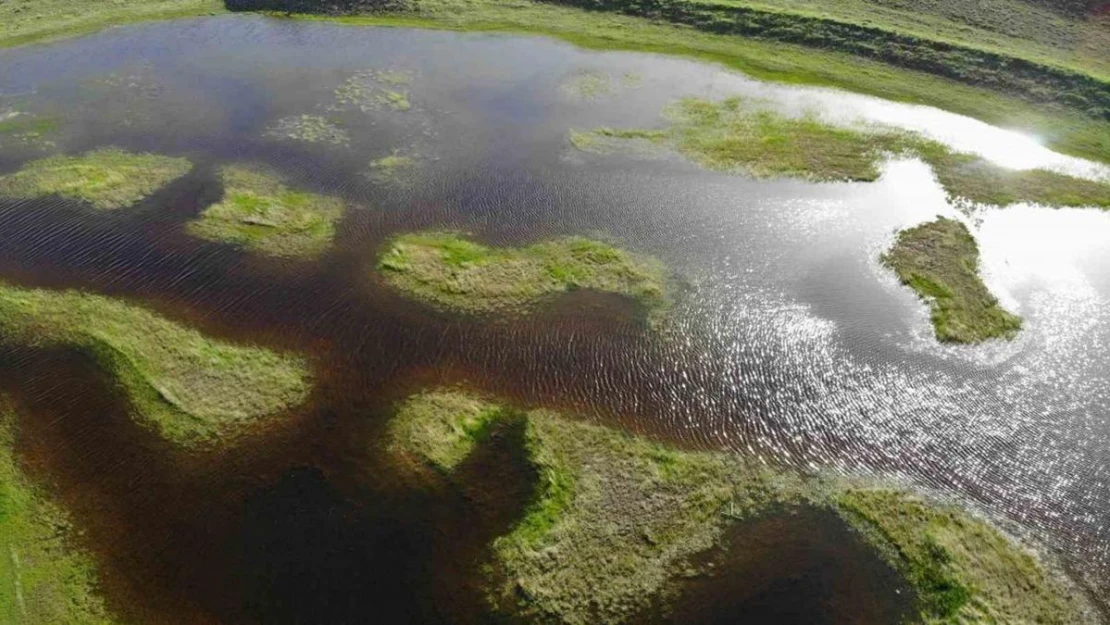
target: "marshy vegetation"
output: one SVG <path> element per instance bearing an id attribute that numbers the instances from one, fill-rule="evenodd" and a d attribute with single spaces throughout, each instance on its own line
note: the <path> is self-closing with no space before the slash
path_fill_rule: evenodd
<path id="1" fill-rule="evenodd" d="M 566 237 L 515 248 L 490 247 L 472 241 L 457 232 L 416 232 L 395 237 L 380 255 L 378 267 L 390 284 L 409 295 L 438 307 L 467 313 L 526 312 L 545 297 L 577 289 L 589 289 L 625 295 L 641 303 L 646 310 L 659 309 L 667 303 L 667 277 L 664 267 L 657 260 L 582 237 Z"/>
<path id="2" fill-rule="evenodd" d="M 332 106 L 332 110 L 356 109 L 365 113 L 382 110 L 407 111 L 412 108 L 409 86 L 414 78 L 411 72 L 399 70 L 365 70 L 350 77 L 334 92 L 336 104 Z"/>
<path id="3" fill-rule="evenodd" d="M 268 137 L 281 140 L 292 140 L 310 143 L 319 143 L 346 146 L 350 144 L 350 136 L 348 132 L 329 119 L 320 115 L 302 114 L 281 118 L 264 134 Z"/>
<path id="4" fill-rule="evenodd" d="M 97 592 L 97 573 L 91 557 L 74 546 L 76 531 L 67 513 L 52 501 L 46 489 L 34 481 L 24 472 L 14 449 L 19 425 L 17 417 L 8 399 L 0 397 L 0 622 L 24 625 L 54 625 L 62 623 L 77 625 L 111 625 L 114 621 Z"/>
<path id="5" fill-rule="evenodd" d="M 513 528 L 493 541 L 489 577 L 489 600 L 502 611 L 531 619 L 572 624 L 633 622 L 637 614 L 671 601 L 675 579 L 702 574 L 696 555 L 728 549 L 725 530 L 737 522 L 786 509 L 811 506 L 835 511 L 904 577 L 914 593 L 921 622 L 1014 622 L 1030 616 L 1052 625 L 1079 622 L 1082 607 L 1077 598 L 1022 545 L 957 506 L 928 500 L 904 490 L 849 482 L 836 478 L 804 478 L 787 471 L 754 465 L 731 453 L 680 451 L 652 441 L 543 410 L 519 411 L 456 388 L 418 394 L 401 405 L 391 425 L 394 451 L 427 464 L 450 483 L 453 470 L 496 430 L 509 424 L 524 426 L 524 453 L 536 474 L 535 496 Z"/>
<path id="6" fill-rule="evenodd" d="M 938 339 L 945 342 L 976 343 L 995 338 L 1010 338 L 1018 332 L 1022 325 L 1021 319 L 1002 308 L 979 277 L 979 248 L 964 224 L 957 220 L 940 217 L 935 221 L 901 231 L 892 247 L 882 257 L 882 262 L 897 274 L 901 282 L 911 288 L 930 304 L 932 322 Z"/>
<path id="7" fill-rule="evenodd" d="M 53 195 L 86 202 L 96 208 L 105 210 L 125 208 L 143 199 L 172 181 L 185 175 L 193 167 L 187 159 L 146 153 L 133 153 L 115 148 L 100 148 L 79 156 L 58 155 L 31 162 L 15 173 L 0 177 L 0 197 L 17 198 L 33 198 Z"/>
<path id="8" fill-rule="evenodd" d="M 376 183 L 397 188 L 407 188 L 414 185 L 418 177 L 421 165 L 421 157 L 414 152 L 404 152 L 397 150 L 386 156 L 375 159 L 370 162 L 366 175 L 368 179 Z"/>
<path id="9" fill-rule="evenodd" d="M 663 111 L 668 124 L 665 129 L 624 129 L 600 128 L 588 131 L 571 130 L 570 143 L 584 152 L 605 153 L 627 145 L 648 144 L 669 148 L 710 169 L 758 177 L 793 177 L 817 181 L 873 181 L 879 178 L 884 161 L 893 156 L 919 157 L 933 168 L 938 180 L 952 199 L 1001 206 L 1022 202 L 1036 203 L 1048 206 L 1110 207 L 1110 182 L 1091 181 L 1045 170 L 1010 170 L 977 156 L 955 152 L 946 146 L 912 133 L 879 127 L 837 127 L 812 116 L 788 117 L 755 102 L 733 97 L 718 101 L 684 98 Z"/>
<path id="10" fill-rule="evenodd" d="M 241 346 L 214 339 L 165 318 L 145 308 L 106 297 L 75 291 L 53 291 L 21 288 L 0 284 L 0 328 L 6 341 L 37 346 L 65 345 L 83 350 L 114 375 L 128 397 L 137 420 L 174 443 L 187 447 L 199 447 L 227 441 L 263 420 L 305 400 L 312 380 L 307 364 L 302 358 L 257 347 Z"/>
<path id="11" fill-rule="evenodd" d="M 206 208 L 198 218 L 188 224 L 187 229 L 192 235 L 211 240 L 228 242 L 271 256 L 309 258 L 320 254 L 330 245 L 335 233 L 336 224 L 344 212 L 344 202 L 335 198 L 291 189 L 285 185 L 278 174 L 254 165 L 226 165 L 219 171 L 225 195 L 221 201 Z"/>
<path id="12" fill-rule="evenodd" d="M 1082 610 L 1069 590 L 1057 579 L 1047 573 L 1032 553 L 1018 546 L 982 519 L 974 517 L 955 505 L 932 502 L 907 492 L 878 488 L 846 488 L 834 494 L 835 505 L 847 521 L 859 529 L 906 577 L 917 593 L 922 623 L 1038 623 L 1057 625 L 1083 622 Z"/>

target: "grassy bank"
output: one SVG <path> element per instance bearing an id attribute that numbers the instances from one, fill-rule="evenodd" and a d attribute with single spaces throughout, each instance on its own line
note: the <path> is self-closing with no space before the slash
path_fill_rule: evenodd
<path id="1" fill-rule="evenodd" d="M 979 252 L 975 240 L 961 222 L 941 217 L 934 221 L 901 231 L 891 249 L 882 256 L 882 262 L 896 272 L 900 280 L 928 302 L 932 310 L 931 319 L 938 339 L 945 342 L 976 343 L 995 338 L 1011 338 L 1021 329 L 1022 319 L 1002 309 L 978 276 Z"/>
<path id="2" fill-rule="evenodd" d="M 115 376 L 130 399 L 136 420 L 173 442 L 188 447 L 213 444 L 231 438 L 262 419 L 306 399 L 311 378 L 306 363 L 298 358 L 256 347 L 240 346 L 212 339 L 134 304 L 76 291 L 53 291 L 19 288 L 0 284 L 0 330 L 5 340 L 34 345 L 69 345 L 86 351 Z"/>
<path id="3" fill-rule="evenodd" d="M 706 168 L 757 177 L 794 177 L 818 181 L 873 181 L 879 177 L 882 163 L 893 155 L 917 156 L 929 164 L 951 199 L 1003 206 L 1024 201 L 1051 206 L 1083 206 L 1110 207 L 1110 184 L 1080 179 L 1045 170 L 1012 170 L 997 166 L 978 156 L 954 152 L 941 144 L 908 132 L 880 128 L 844 128 L 828 125 L 810 116 L 798 118 L 786 117 L 755 102 L 733 97 L 718 102 L 687 97 L 668 107 L 664 115 L 668 127 L 653 130 L 600 128 L 588 131 L 571 130 L 570 143 L 585 152 L 604 153 L 634 142 L 646 142 L 674 150 Z"/>
<path id="4" fill-rule="evenodd" d="M 152 154 L 137 154 L 114 148 L 101 148 L 79 156 L 58 155 L 31 162 L 19 171 L 0 178 L 0 197 L 17 198 L 33 198 L 53 195 L 86 202 L 98 209 L 117 209 L 129 206 L 153 193 L 170 182 L 186 174 L 192 166 L 189 160 Z"/>
<path id="5" fill-rule="evenodd" d="M 600 242 L 578 237 L 561 238 L 517 248 L 493 248 L 473 242 L 459 234 L 447 232 L 419 232 L 399 236 L 391 241 L 379 258 L 378 267 L 390 284 L 411 296 L 442 308 L 469 313 L 526 312 L 544 298 L 559 293 L 581 288 L 621 294 L 637 300 L 647 309 L 658 309 L 666 304 L 666 277 L 663 266 L 654 259 L 624 251 Z"/>
<path id="6" fill-rule="evenodd" d="M 224 195 L 221 201 L 205 209 L 199 217 L 187 225 L 187 230 L 193 235 L 210 240 L 230 242 L 267 255 L 283 257 L 312 257 L 318 255 L 330 245 L 335 233 L 335 227 L 344 210 L 343 202 L 335 198 L 289 189 L 277 174 L 255 166 L 230 165 L 222 168 L 220 174 L 224 187 Z"/>
<path id="7" fill-rule="evenodd" d="M 8 0 L 0 4 L 0 48 L 85 34 L 110 26 L 149 20 L 197 16 L 225 12 L 223 0 Z"/>
<path id="8" fill-rule="evenodd" d="M 601 13 L 525 0 L 423 0 L 410 12 L 338 18 L 303 16 L 307 19 L 325 19 L 352 25 L 402 26 L 459 30 L 534 33 L 557 37 L 586 48 L 664 53 L 719 63 L 757 78 L 779 82 L 837 87 L 897 101 L 929 105 L 1037 135 L 1053 149 L 1078 156 L 1110 162 L 1110 123 L 1062 105 L 1028 103 L 1016 97 L 928 73 L 915 71 L 833 50 L 818 50 L 788 43 L 717 34 L 682 26 L 612 13 Z"/>
<path id="9" fill-rule="evenodd" d="M 770 8 L 763 4 L 736 0 L 552 0 L 558 3 L 592 10 L 611 11 L 677 23 L 712 32 L 784 42 L 827 50 L 834 50 L 956 80 L 966 84 L 981 86 L 1035 103 L 1070 108 L 1095 119 L 1110 120 L 1110 83 L 1083 70 L 1044 63 L 1029 58 L 1021 47 L 1014 45 L 1003 51 L 936 40 L 933 33 L 922 36 L 875 26 L 862 12 L 855 17 L 863 23 L 820 16 L 811 11 L 791 9 L 785 6 Z"/>
<path id="10" fill-rule="evenodd" d="M 46 492 L 22 471 L 14 450 L 14 446 L 18 423 L 6 399 L 0 398 L 0 622 L 17 625 L 109 625 L 115 622 L 96 591 L 97 582 L 94 564 L 88 556 L 73 546 L 74 531 L 67 514 L 50 500 Z"/>
<path id="11" fill-rule="evenodd" d="M 983 521 L 956 506 L 933 503 L 902 490 L 869 489 L 835 480 L 818 481 L 748 463 L 735 454 L 678 451 L 660 444 L 541 410 L 519 412 L 460 390 L 439 390 L 415 396 L 400 407 L 391 426 L 394 452 L 421 459 L 450 481 L 451 471 L 477 447 L 500 419 L 524 419 L 524 449 L 537 474 L 536 496 L 514 527 L 491 544 L 490 601 L 499 609 L 530 620 L 574 624 L 630 623 L 641 610 L 667 604 L 676 578 L 697 572 L 697 555 L 722 548 L 726 529 L 737 521 L 794 506 L 816 506 L 837 511 L 896 569 L 915 592 L 921 622 L 974 624 L 1028 622 L 1063 625 L 1084 622 L 1079 602 L 1027 550 Z"/>

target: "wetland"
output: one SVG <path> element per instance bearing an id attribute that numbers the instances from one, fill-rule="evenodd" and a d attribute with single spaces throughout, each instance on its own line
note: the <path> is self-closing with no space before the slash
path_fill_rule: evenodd
<path id="1" fill-rule="evenodd" d="M 0 615 L 22 622 L 235 624 L 392 622 L 787 623 L 1105 622 L 1110 581 L 1110 475 L 1106 474 L 1110 308 L 1110 167 L 1049 151 L 1028 137 L 948 112 L 827 89 L 767 83 L 714 65 L 644 53 L 591 51 L 540 37 L 349 26 L 257 16 L 222 16 L 117 28 L 75 40 L 0 51 L 0 170 Z"/>

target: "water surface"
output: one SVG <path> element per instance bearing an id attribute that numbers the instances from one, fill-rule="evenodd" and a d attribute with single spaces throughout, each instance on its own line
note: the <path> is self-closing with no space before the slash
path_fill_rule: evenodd
<path id="1" fill-rule="evenodd" d="M 483 544 L 509 526 L 529 494 L 529 484 L 479 484 L 513 459 L 509 443 L 473 470 L 481 497 L 412 492 L 397 484 L 374 451 L 393 402 L 427 385 L 463 382 L 529 404 L 560 408 L 695 448 L 724 448 L 810 471 L 872 472 L 955 494 L 1044 541 L 1099 593 L 1110 596 L 1110 312 L 1110 213 L 1022 206 L 977 212 L 972 220 L 989 285 L 1027 324 L 1016 342 L 952 348 L 935 343 L 924 306 L 877 262 L 898 229 L 943 215 L 968 219 L 949 204 L 926 166 L 914 160 L 891 162 L 878 182 L 825 184 L 754 180 L 703 171 L 680 159 L 578 154 L 566 141 L 569 128 L 659 126 L 662 107 L 681 95 L 765 97 L 789 113 L 815 112 L 832 121 L 900 124 L 1014 167 L 1043 166 L 1099 179 L 1106 168 L 1038 149 L 1034 140 L 948 113 L 833 91 L 768 85 L 709 66 L 652 55 L 590 52 L 541 38 L 349 27 L 230 16 L 119 28 L 75 41 L 0 52 L 0 107 L 57 118 L 56 150 L 75 152 L 106 144 L 189 157 L 196 170 L 131 209 L 106 214 L 58 200 L 0 201 L 0 278 L 24 285 L 80 288 L 133 298 L 215 335 L 303 351 L 313 357 L 320 383 L 311 400 L 270 430 L 224 454 L 182 455 L 127 420 L 124 400 L 86 357 L 66 351 L 0 353 L 2 378 L 28 416 L 20 447 L 38 473 L 55 482 L 101 563 L 110 604 L 144 623 L 363 622 L 369 613 L 397 622 L 479 622 L 488 618 L 475 581 Z M 425 228 L 462 229 L 491 244 L 517 244 L 569 233 L 599 236 L 663 259 L 682 278 L 673 336 L 647 332 L 629 301 L 583 292 L 564 295 L 539 315 L 511 320 L 460 319 L 392 293 L 371 271 L 378 247 L 394 233 Z M 182 225 L 221 196 L 215 169 L 232 161 L 266 162 L 303 188 L 341 196 L 350 203 L 332 251 L 313 263 L 271 260 L 187 236 Z M 807 517 L 751 529 L 771 543 L 807 534 L 814 546 L 783 550 L 794 573 L 759 568 L 767 591 L 724 603 L 723 611 L 778 623 L 793 591 L 774 580 L 817 570 L 811 589 L 846 573 L 813 563 L 814 553 L 853 558 L 860 583 L 882 585 L 882 574 L 822 519 Z M 412 110 L 334 111 L 334 90 L 355 73 L 373 69 L 409 73 Z M 350 134 L 349 146 L 268 139 L 265 131 L 284 116 L 303 114 L 334 116 Z M 396 186 L 366 177 L 368 162 L 398 150 L 421 157 L 416 184 Z M 610 77 L 611 92 L 584 98 L 566 86 L 585 71 Z M 33 146 L 0 145 L 0 172 L 47 153 Z M 881 623 L 902 604 L 877 591 L 856 600 Z M 815 600 L 810 615 L 837 623 L 836 611 Z"/>

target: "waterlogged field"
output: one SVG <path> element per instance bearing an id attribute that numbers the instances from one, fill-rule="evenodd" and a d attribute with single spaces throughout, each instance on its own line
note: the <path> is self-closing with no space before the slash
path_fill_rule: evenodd
<path id="1" fill-rule="evenodd" d="M 237 15 L 121 28 L 69 42 L 0 51 L 0 615 L 19 623 L 632 623 L 800 623 L 989 622 L 1098 623 L 1110 607 L 1110 473 L 1110 383 L 1110 169 L 1049 151 L 1030 138 L 949 113 L 830 90 L 770 85 L 708 65 L 644 54 L 590 52 L 542 38 L 350 27 Z"/>

